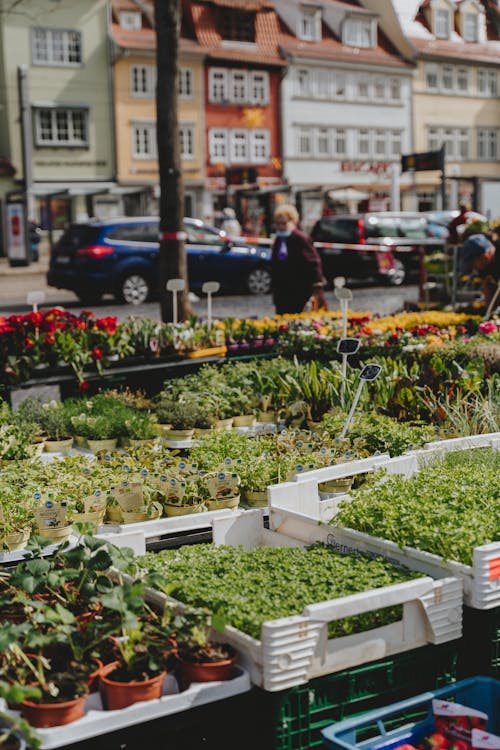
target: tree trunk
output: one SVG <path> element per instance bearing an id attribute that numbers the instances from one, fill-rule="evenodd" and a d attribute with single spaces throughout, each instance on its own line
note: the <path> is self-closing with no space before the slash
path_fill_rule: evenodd
<path id="1" fill-rule="evenodd" d="M 157 116 L 157 139 L 160 182 L 160 248 L 159 271 L 160 303 L 161 319 L 165 322 L 173 320 L 173 294 L 165 289 L 168 279 L 180 278 L 185 281 L 185 291 L 177 292 L 178 320 L 185 320 L 191 313 L 188 295 L 187 263 L 184 243 L 179 234 L 183 229 L 184 195 L 180 159 L 179 130 L 177 108 L 178 76 L 178 66 L 177 62 L 181 15 L 180 0 L 154 0 L 155 16 L 157 76 L 156 94 Z"/>

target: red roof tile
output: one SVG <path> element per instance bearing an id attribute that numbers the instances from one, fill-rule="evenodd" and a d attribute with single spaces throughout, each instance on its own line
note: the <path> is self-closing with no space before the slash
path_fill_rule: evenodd
<path id="1" fill-rule="evenodd" d="M 281 66 L 285 64 L 279 53 L 279 23 L 276 13 L 266 0 L 211 0 L 207 2 L 200 0 L 196 0 L 190 3 L 190 10 L 197 39 L 199 43 L 209 56 L 216 59 L 239 60 L 246 62 L 269 64 Z M 234 43 L 234 47 L 222 39 L 217 27 L 215 9 L 215 5 L 248 10 L 252 10 L 250 6 L 257 2 L 255 34 L 256 38 L 255 45 Z"/>
<path id="2" fill-rule="evenodd" d="M 498 64 L 500 57 L 500 44 L 491 41 L 487 43 L 457 42 L 439 39 L 426 39 L 410 37 L 410 40 L 422 55 L 426 55 L 449 59 L 463 60 L 494 63 Z"/>

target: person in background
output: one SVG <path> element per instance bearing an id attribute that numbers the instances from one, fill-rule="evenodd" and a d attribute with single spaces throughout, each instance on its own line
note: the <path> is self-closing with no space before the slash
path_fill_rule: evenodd
<path id="1" fill-rule="evenodd" d="M 324 296 L 324 281 L 321 259 L 310 238 L 298 228 L 299 214 L 293 205 L 284 204 L 275 209 L 274 216 L 276 236 L 272 246 L 272 287 L 273 299 L 277 314 L 300 313 L 312 297 L 314 309 L 328 308 Z"/>
<path id="2" fill-rule="evenodd" d="M 41 231 L 35 221 L 29 220 L 28 224 L 29 226 L 29 236 L 31 248 L 31 253 L 32 261 L 37 262 L 39 259 L 39 244 L 41 240 Z"/>
<path id="3" fill-rule="evenodd" d="M 459 206 L 459 213 L 456 217 L 452 219 L 448 225 L 449 236 L 448 239 L 451 244 L 458 244 L 461 240 L 461 234 L 458 228 L 459 227 L 466 224 L 468 220 L 468 214 L 471 209 L 470 205 L 466 203 L 461 203 Z"/>
<path id="4" fill-rule="evenodd" d="M 477 272 L 481 280 L 481 286 L 485 300 L 486 307 L 488 307 L 496 290 L 498 282 L 498 260 L 495 242 L 499 242 L 500 234 L 497 227 L 491 231 L 491 236 L 482 233 L 472 234 L 466 237 L 460 251 L 458 271 L 462 274 L 469 274 L 473 271 Z"/>
<path id="5" fill-rule="evenodd" d="M 234 209 L 230 207 L 226 207 L 222 209 L 221 229 L 226 232 L 229 237 L 237 237 L 241 236 L 241 226 L 236 216 Z"/>

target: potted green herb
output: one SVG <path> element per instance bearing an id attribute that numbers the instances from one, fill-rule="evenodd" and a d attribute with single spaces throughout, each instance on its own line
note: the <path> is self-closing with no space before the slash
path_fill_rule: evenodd
<path id="1" fill-rule="evenodd" d="M 60 452 L 66 455 L 71 450 L 73 443 L 73 439 L 70 434 L 70 430 L 66 413 L 62 402 L 57 402 L 53 401 L 44 405 L 40 415 L 40 421 L 43 432 L 46 434 L 45 446 L 45 451 L 50 452 Z"/>

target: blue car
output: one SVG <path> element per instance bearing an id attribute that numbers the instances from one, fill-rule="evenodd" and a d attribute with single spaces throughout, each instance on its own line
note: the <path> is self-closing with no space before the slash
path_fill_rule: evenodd
<path id="1" fill-rule="evenodd" d="M 111 293 L 118 301 L 130 304 L 141 304 L 158 293 L 159 267 L 159 219 L 152 217 L 128 217 L 100 220 L 93 219 L 70 225 L 53 248 L 47 278 L 48 286 L 74 291 L 83 304 L 95 304 L 106 294 Z M 266 294 L 271 291 L 270 248 L 252 246 L 228 236 L 223 232 L 196 219 L 185 218 L 184 223 L 189 286 L 192 292 L 200 291 L 205 281 L 218 281 L 224 292 Z"/>

